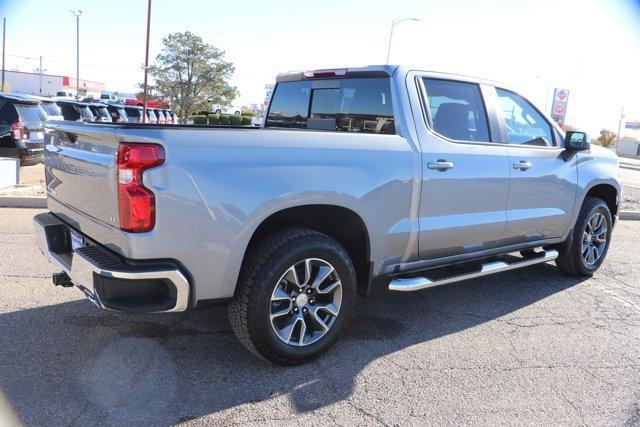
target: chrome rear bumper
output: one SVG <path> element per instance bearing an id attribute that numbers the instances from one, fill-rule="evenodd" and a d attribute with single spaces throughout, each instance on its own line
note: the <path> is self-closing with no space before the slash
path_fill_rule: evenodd
<path id="1" fill-rule="evenodd" d="M 102 309 L 131 312 L 184 312 L 189 306 L 190 285 L 184 274 L 177 267 L 161 262 L 154 264 L 132 264 L 120 259 L 98 243 L 71 250 L 68 236 L 69 227 L 49 212 L 35 216 L 33 221 L 39 248 L 50 261 L 68 275 L 74 285 L 82 291 L 89 300 Z M 125 303 L 114 303 L 100 294 L 99 284 L 108 283 L 109 290 L 118 292 L 118 286 L 122 291 L 126 286 L 135 289 L 136 285 L 144 283 L 149 289 L 149 284 L 167 287 L 167 302 L 154 306 L 149 306 L 137 294 L 136 301 L 143 301 L 137 308 L 134 303 L 130 308 Z M 119 295 L 118 302 L 123 299 Z"/>

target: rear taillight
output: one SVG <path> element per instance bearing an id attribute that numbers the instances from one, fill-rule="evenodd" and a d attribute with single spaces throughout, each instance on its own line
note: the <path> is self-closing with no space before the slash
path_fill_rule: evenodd
<path id="1" fill-rule="evenodd" d="M 14 122 L 10 127 L 12 135 L 13 135 L 14 139 L 25 139 L 26 137 L 26 131 L 23 124 L 20 122 Z"/>
<path id="2" fill-rule="evenodd" d="M 163 147 L 155 144 L 138 144 L 120 143 L 118 151 L 117 165 L 118 173 L 118 184 L 119 220 L 121 230 L 128 232 L 147 232 L 153 229 L 155 224 L 155 198 L 153 193 L 143 185 L 143 174 L 144 170 L 163 164 L 166 156 Z"/>

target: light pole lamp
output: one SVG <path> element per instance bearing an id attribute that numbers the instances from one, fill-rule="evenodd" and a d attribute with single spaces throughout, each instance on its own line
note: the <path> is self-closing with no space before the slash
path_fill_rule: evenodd
<path id="1" fill-rule="evenodd" d="M 409 17 L 411 18 L 405 18 L 398 20 L 396 20 L 392 21 L 389 39 L 388 49 L 387 53 L 386 64 L 390 63 L 389 62 L 390 53 L 394 28 L 396 25 L 406 21 L 419 21 L 421 20 L 417 18 L 413 18 Z"/>
<path id="2" fill-rule="evenodd" d="M 76 18 L 77 42 L 76 51 L 77 55 L 76 60 L 76 99 L 79 99 L 80 94 L 79 93 L 79 19 L 82 13 L 82 10 L 69 10 L 69 12 L 73 14 Z"/>

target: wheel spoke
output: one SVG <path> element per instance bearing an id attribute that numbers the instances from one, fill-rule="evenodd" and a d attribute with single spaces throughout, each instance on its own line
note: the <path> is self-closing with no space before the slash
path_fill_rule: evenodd
<path id="1" fill-rule="evenodd" d="M 322 332 L 326 332 L 329 328 L 329 326 L 319 317 L 318 313 L 319 307 L 316 307 L 316 308 L 310 311 L 309 310 L 310 315 L 316 325 L 317 324 L 321 329 L 322 327 Z"/>
<path id="2" fill-rule="evenodd" d="M 294 266 L 290 267 L 285 274 L 285 275 L 284 279 L 288 282 L 300 287 L 301 283 L 300 282 L 294 264 Z"/>
<path id="3" fill-rule="evenodd" d="M 300 329 L 298 341 L 298 345 L 302 346 L 304 342 L 304 340 L 306 336 L 306 322 L 304 318 L 305 317 L 300 317 Z"/>
<path id="4" fill-rule="evenodd" d="M 326 311 L 328 313 L 335 317 L 336 315 L 337 317 L 339 309 L 335 304 L 331 303 L 328 303 L 330 304 L 319 305 L 315 311 L 316 313 L 320 310 Z"/>
<path id="5" fill-rule="evenodd" d="M 589 222 L 589 228 L 591 232 L 597 228 L 598 214 L 597 214 L 593 216 L 592 217 Z"/>
<path id="6" fill-rule="evenodd" d="M 290 342 L 294 332 L 297 325 L 302 319 L 298 316 L 296 316 L 291 324 L 280 330 L 282 336 L 285 342 L 289 343 Z"/>
<path id="7" fill-rule="evenodd" d="M 284 306 L 281 310 L 274 313 L 272 312 L 270 315 L 270 319 L 273 321 L 274 319 L 282 317 L 290 313 L 292 307 L 292 303 L 290 300 L 288 305 L 287 306 L 285 310 Z M 273 311 L 273 307 L 272 310 Z"/>
<path id="8" fill-rule="evenodd" d="M 320 294 L 324 295 L 332 293 L 337 287 L 341 286 L 341 282 L 339 280 L 335 282 L 322 289 L 320 287 L 316 290 L 318 294 Z"/>
<path id="9" fill-rule="evenodd" d="M 599 249 L 595 246 L 593 248 L 593 262 L 594 262 L 599 259 L 600 255 L 600 253 Z"/>
<path id="10" fill-rule="evenodd" d="M 272 295 L 271 301 L 280 301 L 285 300 L 289 301 L 291 300 L 291 296 L 284 291 L 279 285 L 274 291 Z"/>
<path id="11" fill-rule="evenodd" d="M 317 289 L 324 281 L 325 280 L 333 273 L 334 269 L 332 266 L 321 266 L 311 286 L 313 289 Z"/>

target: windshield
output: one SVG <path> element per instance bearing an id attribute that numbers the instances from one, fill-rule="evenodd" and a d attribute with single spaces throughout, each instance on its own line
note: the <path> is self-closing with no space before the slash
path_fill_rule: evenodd
<path id="1" fill-rule="evenodd" d="M 18 113 L 19 118 L 21 122 L 41 122 L 42 120 L 40 111 L 37 105 L 15 104 L 15 107 Z"/>
<path id="2" fill-rule="evenodd" d="M 152 120 L 157 120 L 157 117 L 153 111 L 154 110 L 147 110 L 149 119 Z"/>

